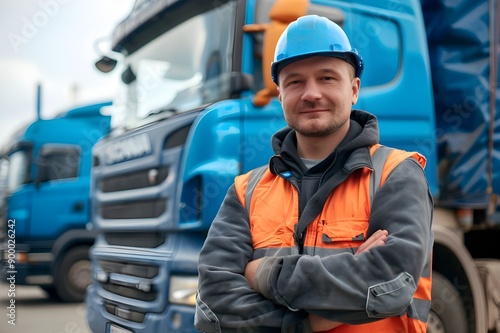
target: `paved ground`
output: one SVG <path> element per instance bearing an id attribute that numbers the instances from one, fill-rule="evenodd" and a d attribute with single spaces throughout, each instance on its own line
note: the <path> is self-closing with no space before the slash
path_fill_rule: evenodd
<path id="1" fill-rule="evenodd" d="M 15 295 L 9 295 L 9 286 L 4 283 L 0 283 L 0 333 L 90 333 L 85 317 L 86 309 L 84 303 L 72 303 L 74 304 L 61 303 L 50 300 L 42 290 L 37 287 L 16 286 Z M 15 308 L 11 305 L 11 300 L 15 300 L 14 304 Z"/>

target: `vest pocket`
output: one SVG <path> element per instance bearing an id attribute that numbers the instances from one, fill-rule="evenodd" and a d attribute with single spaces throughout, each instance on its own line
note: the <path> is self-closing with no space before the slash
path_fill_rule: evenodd
<path id="1" fill-rule="evenodd" d="M 341 242 L 343 243 L 348 242 L 346 243 L 356 242 L 355 247 L 361 244 L 357 242 L 364 242 L 366 237 L 366 233 L 368 228 L 368 220 L 359 221 L 361 220 L 334 220 L 332 221 L 323 221 L 323 229 L 321 233 L 321 242 L 326 245 Z"/>

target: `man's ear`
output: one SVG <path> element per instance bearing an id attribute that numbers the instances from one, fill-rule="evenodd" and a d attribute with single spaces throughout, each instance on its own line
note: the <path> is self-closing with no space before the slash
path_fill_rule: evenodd
<path id="1" fill-rule="evenodd" d="M 280 87 L 278 86 L 276 87 L 278 96 L 280 102 L 282 102 L 282 97 L 280 91 Z"/>
<path id="2" fill-rule="evenodd" d="M 360 86 L 360 79 L 357 77 L 355 77 L 352 81 L 352 105 L 356 104 L 357 101 L 359 96 Z"/>

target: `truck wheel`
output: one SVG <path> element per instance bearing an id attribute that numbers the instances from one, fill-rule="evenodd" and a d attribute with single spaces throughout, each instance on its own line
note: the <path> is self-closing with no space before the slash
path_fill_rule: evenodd
<path id="1" fill-rule="evenodd" d="M 89 247 L 85 246 L 80 246 L 71 249 L 65 254 L 59 265 L 55 278 L 55 286 L 60 299 L 65 302 L 82 302 L 84 299 L 86 288 L 91 284 L 91 263 L 89 257 Z"/>
<path id="2" fill-rule="evenodd" d="M 431 310 L 429 315 L 427 333 L 468 333 L 465 308 L 459 294 L 452 284 L 442 275 L 433 271 L 432 298 Z"/>

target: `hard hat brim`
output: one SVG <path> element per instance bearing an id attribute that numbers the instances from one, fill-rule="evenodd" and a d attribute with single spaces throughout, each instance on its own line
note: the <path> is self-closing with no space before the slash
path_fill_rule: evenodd
<path id="1" fill-rule="evenodd" d="M 324 52 L 316 52 L 306 53 L 274 62 L 271 67 L 271 73 L 273 81 L 278 85 L 278 77 L 279 73 L 283 68 L 292 63 L 301 60 L 311 57 L 316 56 L 324 56 L 338 58 L 343 60 L 347 62 L 353 66 L 355 70 L 355 77 L 360 77 L 362 73 L 363 67 L 362 61 L 356 53 L 352 52 L 338 52 L 326 51 Z"/>

